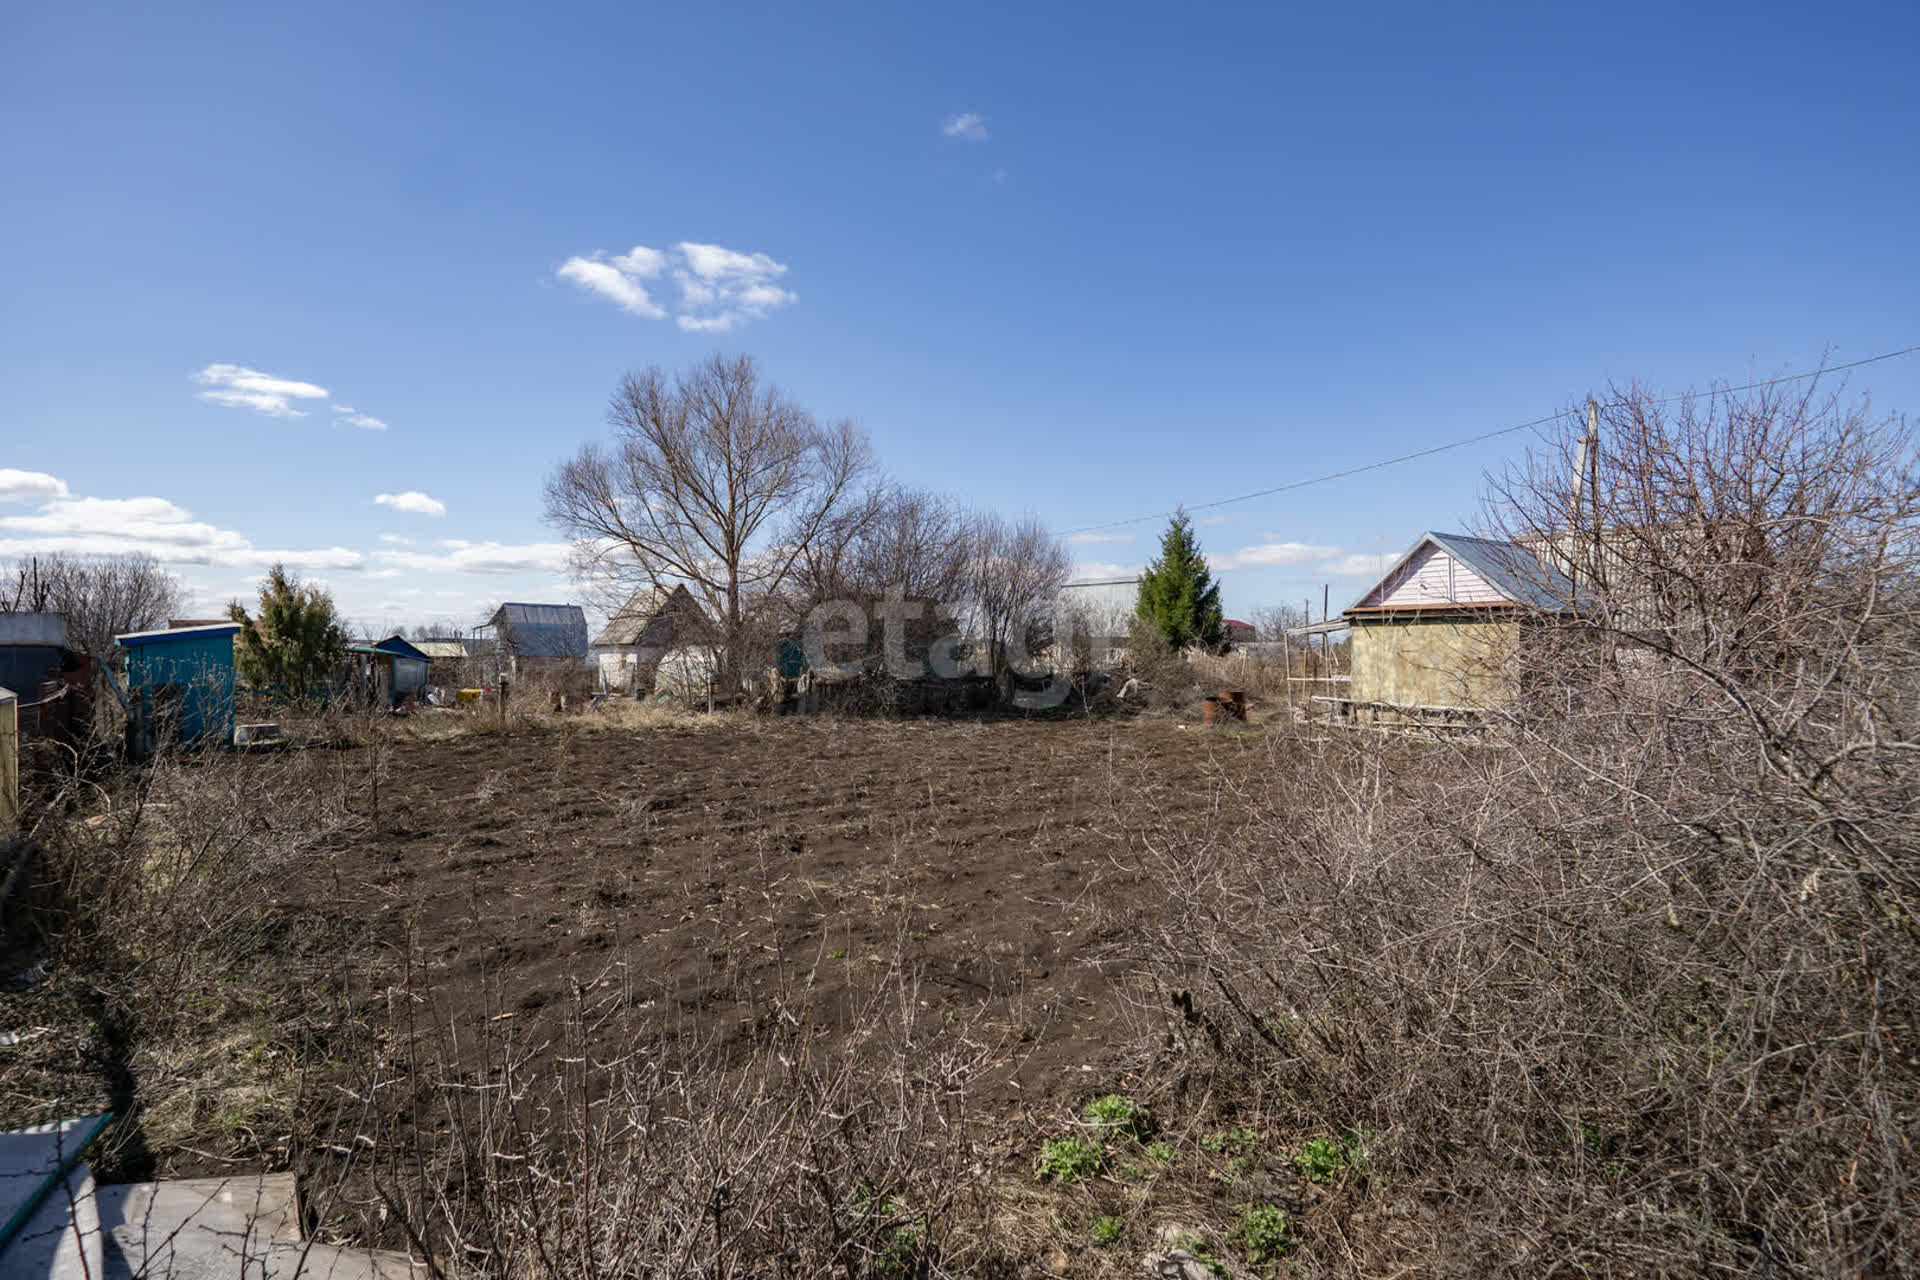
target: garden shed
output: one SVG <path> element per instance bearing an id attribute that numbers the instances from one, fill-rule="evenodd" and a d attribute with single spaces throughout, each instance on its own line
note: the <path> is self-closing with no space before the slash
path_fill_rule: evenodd
<path id="1" fill-rule="evenodd" d="M 629 694 L 649 687 L 661 660 L 674 648 L 704 639 L 713 630 L 709 617 L 683 584 L 669 589 L 650 585 L 635 592 L 591 642 L 591 653 L 602 689 Z"/>
<path id="2" fill-rule="evenodd" d="M 68 658 L 66 617 L 51 613 L 13 612 L 0 614 L 0 685 L 19 691 L 25 701 L 32 701 L 41 682 L 49 679 L 49 673 L 62 667 Z"/>
<path id="3" fill-rule="evenodd" d="M 1574 591 L 1567 577 L 1516 543 L 1429 531 L 1342 615 L 1351 629 L 1351 681 L 1345 709 L 1371 719 L 1384 713 L 1443 714 L 1488 709 L 1509 701 L 1518 693 L 1518 661 L 1528 624 L 1541 617 L 1570 610 Z"/>
<path id="4" fill-rule="evenodd" d="M 127 653 L 127 684 L 129 697 L 141 722 L 153 727 L 155 739 L 176 738 L 189 742 L 228 742 L 232 734 L 235 678 L 233 637 L 241 630 L 237 622 L 130 633 L 116 636 L 116 643 Z"/>
<path id="5" fill-rule="evenodd" d="M 411 698 L 418 699 L 424 696 L 430 662 L 428 655 L 400 636 L 394 635 L 373 644 L 357 644 L 349 646 L 356 679 L 370 701 L 379 706 L 397 706 Z"/>
<path id="6" fill-rule="evenodd" d="M 492 631 L 502 670 L 514 679 L 540 670 L 583 671 L 589 655 L 589 631 L 583 610 L 577 605 L 508 602 L 500 605 L 483 629 Z"/>

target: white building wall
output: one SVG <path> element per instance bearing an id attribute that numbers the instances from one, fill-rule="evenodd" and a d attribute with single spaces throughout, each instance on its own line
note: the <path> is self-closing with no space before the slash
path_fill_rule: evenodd
<path id="1" fill-rule="evenodd" d="M 666 651 L 666 646 L 620 646 L 593 649 L 592 656 L 600 689 L 621 692 L 631 691 L 636 682 L 647 679 Z"/>

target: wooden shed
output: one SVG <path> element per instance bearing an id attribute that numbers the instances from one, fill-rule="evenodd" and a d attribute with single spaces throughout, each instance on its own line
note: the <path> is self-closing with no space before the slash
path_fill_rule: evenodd
<path id="1" fill-rule="evenodd" d="M 1492 709 L 1518 694 L 1519 665 L 1528 627 L 1540 617 L 1569 610 L 1574 590 L 1565 576 L 1518 544 L 1430 530 L 1342 615 L 1351 629 L 1351 680 L 1345 708 L 1367 719 L 1399 713 L 1422 717 Z"/>
<path id="2" fill-rule="evenodd" d="M 188 742 L 229 742 L 232 735 L 235 675 L 233 638 L 241 628 L 234 622 L 122 634 L 115 640 L 126 652 L 128 693 L 141 725 L 151 726 L 156 738 L 176 737 Z"/>

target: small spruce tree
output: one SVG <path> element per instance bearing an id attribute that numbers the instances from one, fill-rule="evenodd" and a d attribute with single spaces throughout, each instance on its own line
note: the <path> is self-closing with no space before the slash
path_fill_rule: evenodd
<path id="1" fill-rule="evenodd" d="M 1193 533 L 1191 522 L 1183 510 L 1177 512 L 1162 538 L 1159 556 L 1145 569 L 1139 585 L 1135 616 L 1176 650 L 1196 644 L 1215 651 L 1224 647 L 1225 635 L 1219 591 Z"/>
<path id="2" fill-rule="evenodd" d="M 238 601 L 229 606 L 229 618 L 241 624 L 235 658 L 241 675 L 256 687 L 281 697 L 303 698 L 313 693 L 345 655 L 347 638 L 337 616 L 330 595 L 316 586 L 306 585 L 279 564 L 273 565 L 261 586 L 257 624 Z"/>

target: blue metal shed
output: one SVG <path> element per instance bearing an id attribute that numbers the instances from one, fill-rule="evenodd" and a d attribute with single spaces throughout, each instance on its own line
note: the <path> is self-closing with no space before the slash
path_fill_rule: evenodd
<path id="1" fill-rule="evenodd" d="M 190 742 L 229 742 L 232 736 L 235 676 L 233 637 L 241 630 L 237 622 L 116 635 L 116 642 L 127 652 L 128 695 L 140 708 L 143 719 Z"/>

